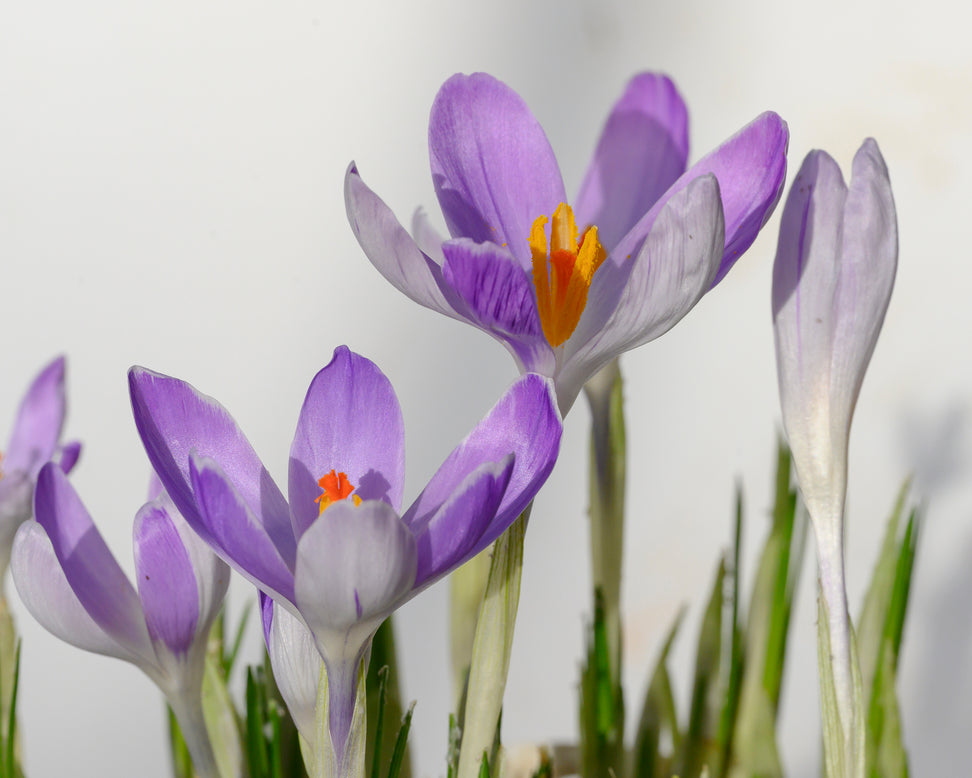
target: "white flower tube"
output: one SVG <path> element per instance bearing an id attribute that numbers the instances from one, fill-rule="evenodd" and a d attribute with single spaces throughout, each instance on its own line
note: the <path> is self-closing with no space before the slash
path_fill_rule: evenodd
<path id="1" fill-rule="evenodd" d="M 817 543 L 819 580 L 827 617 L 830 651 L 835 698 L 845 745 L 855 751 L 853 736 L 864 722 L 856 721 L 853 686 L 855 661 L 844 579 L 843 526 L 850 427 L 856 400 L 889 303 L 897 265 L 897 233 L 895 209 L 886 166 L 874 139 L 867 139 L 854 157 L 850 187 L 846 187 L 837 163 L 823 151 L 810 152 L 793 182 L 783 214 L 773 277 L 772 301 L 782 413 L 799 485 L 812 522 Z"/>

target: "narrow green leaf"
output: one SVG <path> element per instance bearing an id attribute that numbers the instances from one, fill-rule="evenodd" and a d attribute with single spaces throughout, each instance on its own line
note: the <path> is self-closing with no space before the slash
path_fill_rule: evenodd
<path id="1" fill-rule="evenodd" d="M 722 635 L 724 586 L 726 575 L 726 564 L 724 556 L 719 562 L 709 602 L 703 617 L 698 640 L 689 722 L 680 757 L 677 761 L 681 778 L 692 778 L 701 774 L 703 767 L 719 759 L 716 733 L 724 688 L 720 688 L 720 670 L 723 646 Z"/>
<path id="2" fill-rule="evenodd" d="M 378 778 L 377 771 L 389 763 L 394 746 L 394 732 L 383 724 L 389 721 L 396 722 L 401 720 L 403 712 L 394 634 L 394 617 L 390 617 L 383 622 L 373 638 L 367 680 L 367 716 L 369 748 L 366 755 L 366 774 Z M 401 766 L 402 778 L 411 778 L 411 762 L 407 749 Z"/>
<path id="3" fill-rule="evenodd" d="M 776 457 L 775 493 L 770 529 L 758 560 L 744 636 L 744 658 L 740 690 L 731 747 L 726 764 L 730 778 L 748 778 L 753 775 L 769 778 L 781 778 L 782 768 L 777 746 L 776 725 L 794 592 L 802 570 L 807 527 L 805 512 L 798 508 L 797 493 L 793 487 L 791 456 L 783 439 L 778 442 Z"/>
<path id="4" fill-rule="evenodd" d="M 655 666 L 644 700 L 635 738 L 632 775 L 642 778 L 658 778 L 667 774 L 674 753 L 662 754 L 660 748 L 662 737 L 666 733 L 671 737 L 674 752 L 678 752 L 681 747 L 681 739 L 675 702 L 667 667 L 668 656 L 686 611 L 684 606 L 678 613 L 670 628 Z"/>
<path id="5" fill-rule="evenodd" d="M 388 773 L 388 778 L 401 778 L 401 771 L 406 752 L 407 744 L 415 702 L 411 702 L 404 716 L 396 738 L 395 744 Z"/>
<path id="6" fill-rule="evenodd" d="M 580 724 L 581 733 L 580 746 L 582 771 L 585 778 L 598 778 L 620 773 L 624 765 L 625 755 L 623 742 L 624 730 L 624 718 L 623 699 L 618 688 L 613 683 L 602 596 L 599 588 L 595 593 L 594 620 L 589 631 L 586 662 L 582 670 L 580 689 Z"/>

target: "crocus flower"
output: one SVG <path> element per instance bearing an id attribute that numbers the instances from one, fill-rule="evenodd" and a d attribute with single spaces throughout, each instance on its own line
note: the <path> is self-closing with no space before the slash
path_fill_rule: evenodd
<path id="1" fill-rule="evenodd" d="M 187 520 L 218 554 L 308 629 L 327 668 L 330 732 L 336 771 L 346 772 L 345 749 L 351 730 L 359 668 L 378 626 L 394 609 L 492 543 L 524 509 L 550 473 L 559 447 L 561 422 L 549 380 L 533 374 L 521 378 L 446 460 L 411 506 L 401 514 L 404 458 L 403 420 L 389 380 L 369 361 L 341 346 L 311 383 L 298 420 L 291 450 L 287 501 L 226 409 L 184 382 L 134 367 L 129 376 L 135 421 L 148 455 L 165 487 Z"/>
<path id="2" fill-rule="evenodd" d="M 80 451 L 80 443 L 72 442 L 60 448 L 60 439 L 66 412 L 65 383 L 65 358 L 58 357 L 44 368 L 34 379 L 21 401 L 7 448 L 0 456 L 0 583 L 5 575 L 10 560 L 11 546 L 18 527 L 31 516 L 34 485 L 42 466 L 53 459 L 57 459 L 65 472 L 70 472 L 77 461 Z"/>
<path id="3" fill-rule="evenodd" d="M 522 99 L 514 91 L 488 74 L 455 75 L 443 85 L 431 109 L 429 144 L 433 182 L 452 239 L 442 241 L 420 216 L 411 238 L 381 199 L 365 185 L 353 163 L 348 171 L 344 191 L 351 226 L 368 258 L 389 281 L 416 302 L 484 330 L 506 346 L 523 372 L 532 371 L 554 378 L 561 412 L 567 412 L 587 379 L 617 355 L 660 336 L 680 320 L 711 287 L 718 283 L 752 242 L 778 202 L 785 176 L 787 127 L 775 113 L 764 113 L 685 172 L 688 149 L 686 110 L 670 80 L 648 73 L 634 78 L 610 114 L 573 208 L 569 207 L 557 162 L 543 130 Z"/>
<path id="4" fill-rule="evenodd" d="M 851 725 L 852 666 L 849 619 L 844 581 L 843 530 L 850 425 L 861 384 L 883 322 L 893 286 L 897 260 L 896 214 L 886 166 L 875 141 L 868 139 L 854 157 L 850 187 L 845 186 L 838 164 L 822 150 L 809 153 L 794 181 L 783 214 L 774 269 L 772 300 L 782 414 L 800 488 L 816 535 L 821 592 L 827 605 L 837 701 L 845 733 Z"/>
<path id="5" fill-rule="evenodd" d="M 229 581 L 229 570 L 191 530 L 164 492 L 143 506 L 134 517 L 133 538 L 137 591 L 109 550 L 82 501 L 59 466 L 49 462 L 38 474 L 35 499 L 36 520 L 25 521 L 15 537 L 12 561 L 13 580 L 24 603 L 36 620 L 55 636 L 82 649 L 128 661 L 138 667 L 161 689 L 177 718 L 199 775 L 217 776 L 215 760 L 203 720 L 201 695 L 206 645 L 210 627 L 222 603 Z"/>

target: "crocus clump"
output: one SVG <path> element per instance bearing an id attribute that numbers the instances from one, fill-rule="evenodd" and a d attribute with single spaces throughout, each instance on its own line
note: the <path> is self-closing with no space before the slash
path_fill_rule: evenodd
<path id="1" fill-rule="evenodd" d="M 521 377 L 446 460 L 411 506 L 401 513 L 404 473 L 404 438 L 401 411 L 389 381 L 370 361 L 340 346 L 329 364 L 313 378 L 300 413 L 290 455 L 288 501 L 226 409 L 182 381 L 133 367 L 129 376 L 135 422 L 151 461 L 171 497 L 191 525 L 219 555 L 307 628 L 327 669 L 330 738 L 336 772 L 345 773 L 346 747 L 351 733 L 359 671 L 374 632 L 392 611 L 496 540 L 529 503 L 551 471 L 559 448 L 561 421 L 550 381 L 534 374 Z"/>
<path id="2" fill-rule="evenodd" d="M 74 441 L 61 447 L 60 441 L 66 413 L 65 368 L 65 357 L 58 357 L 42 369 L 34 379 L 21 401 L 7 447 L 0 455 L 0 588 L 10 560 L 11 547 L 16 531 L 22 523 L 31 517 L 34 486 L 41 468 L 49 461 L 56 459 L 65 472 L 70 472 L 76 463 L 80 453 L 80 444 Z"/>
<path id="3" fill-rule="evenodd" d="M 23 523 L 14 540 L 12 562 L 13 581 L 24 604 L 37 621 L 56 637 L 85 650 L 122 659 L 135 665 L 160 687 L 178 720 L 198 774 L 208 777 L 217 775 L 216 763 L 203 720 L 201 696 L 206 645 L 211 625 L 223 602 L 231 571 L 193 533 L 166 494 L 155 487 L 154 498 L 136 513 L 133 535 L 137 588 L 133 587 L 102 538 L 83 503 L 59 466 L 49 462 L 39 471 L 35 500 L 36 519 Z"/>
<path id="4" fill-rule="evenodd" d="M 821 593 L 827 608 L 830 646 L 838 708 L 846 740 L 851 737 L 855 718 L 852 696 L 854 662 L 844 577 L 844 508 L 847 485 L 848 449 L 851 421 L 861 385 L 887 310 L 897 266 L 897 233 L 895 209 L 887 169 L 875 140 L 867 139 L 854 157 L 850 186 L 846 186 L 837 163 L 822 150 L 809 153 L 794 181 L 783 214 L 773 277 L 772 303 L 782 415 L 800 488 L 809 513 L 816 538 Z"/>
<path id="5" fill-rule="evenodd" d="M 482 329 L 506 345 L 522 372 L 532 371 L 554 378 L 561 412 L 569 410 L 584 383 L 615 356 L 666 333 L 723 277 L 755 238 L 777 204 L 785 178 L 787 127 L 776 113 L 764 113 L 685 172 L 688 151 L 686 107 L 669 79 L 646 73 L 633 79 L 609 116 L 573 207 L 569 204 L 558 165 L 544 131 L 522 99 L 509 87 L 485 73 L 453 76 L 443 85 L 431 109 L 429 147 L 434 187 L 452 239 L 443 240 L 418 216 L 411 238 L 384 203 L 364 183 L 353 163 L 344 184 L 349 223 L 368 257 L 385 278 L 418 303 Z"/>

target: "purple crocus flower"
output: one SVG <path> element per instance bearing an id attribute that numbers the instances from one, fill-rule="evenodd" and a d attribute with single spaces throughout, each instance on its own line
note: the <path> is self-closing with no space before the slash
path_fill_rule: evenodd
<path id="1" fill-rule="evenodd" d="M 327 668 L 330 730 L 336 769 L 343 773 L 360 666 L 378 625 L 396 608 L 492 543 L 526 507 L 550 473 L 559 448 L 561 422 L 550 381 L 534 374 L 522 377 L 445 461 L 416 500 L 402 513 L 404 446 L 402 415 L 390 382 L 371 362 L 341 346 L 312 382 L 302 406 L 291 450 L 287 501 L 226 409 L 186 383 L 136 367 L 129 374 L 135 421 L 152 464 L 181 513 L 220 556 L 307 627 Z"/>
<path id="2" fill-rule="evenodd" d="M 37 621 L 55 636 L 84 650 L 119 658 L 136 665 L 162 690 L 180 724 L 197 772 L 202 776 L 217 776 L 216 764 L 203 719 L 201 695 L 206 647 L 210 627 L 224 599 L 230 576 L 229 568 L 195 535 L 164 492 L 159 494 L 136 513 L 133 535 L 137 588 L 133 587 L 102 538 L 83 503 L 60 467 L 48 462 L 38 474 L 35 499 L 36 520 L 24 522 L 14 540 L 12 562 L 13 580 L 24 604 Z"/>
<path id="3" fill-rule="evenodd" d="M 0 588 L 10 560 L 11 546 L 18 527 L 31 516 L 34 485 L 42 466 L 55 458 L 65 472 L 70 472 L 80 456 L 80 444 L 75 441 L 60 447 L 60 440 L 66 412 L 65 381 L 65 360 L 62 355 L 46 365 L 34 379 L 21 401 L 7 448 L 0 455 Z"/>
<path id="4" fill-rule="evenodd" d="M 509 87 L 487 74 L 455 75 L 444 84 L 434 102 L 430 118 L 429 145 L 434 186 L 452 239 L 442 241 L 419 215 L 411 238 L 381 199 L 366 186 L 352 163 L 345 181 L 346 206 L 352 228 L 368 258 L 390 282 L 418 303 L 482 329 L 507 346 L 522 372 L 533 371 L 554 378 L 561 412 L 569 410 L 584 383 L 615 356 L 660 336 L 678 322 L 727 272 L 753 241 L 779 200 L 785 178 L 787 127 L 775 113 L 764 113 L 685 172 L 688 149 L 686 108 L 669 78 L 645 73 L 633 78 L 608 118 L 573 208 L 569 207 L 560 171 L 545 133 L 522 99 Z"/>
<path id="5" fill-rule="evenodd" d="M 897 232 L 895 208 L 887 169 L 874 139 L 867 139 L 854 157 L 849 189 L 836 162 L 822 150 L 809 153 L 793 183 L 783 214 L 773 278 L 772 302 L 782 414 L 798 480 L 815 532 L 821 592 L 827 605 L 831 654 L 838 708 L 847 739 L 863 722 L 854 723 L 851 637 L 844 576 L 843 527 L 850 428 L 857 397 L 889 303 L 897 265 Z"/>

